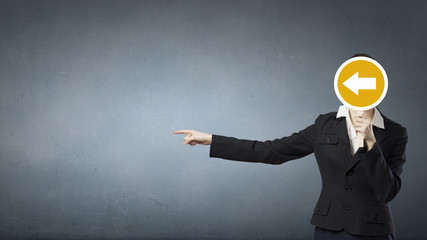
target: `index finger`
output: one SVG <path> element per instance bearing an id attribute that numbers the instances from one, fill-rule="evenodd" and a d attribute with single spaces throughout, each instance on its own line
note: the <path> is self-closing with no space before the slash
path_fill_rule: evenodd
<path id="1" fill-rule="evenodd" d="M 175 131 L 172 133 L 177 134 L 191 134 L 192 133 L 191 130 L 177 130 L 179 131 Z"/>

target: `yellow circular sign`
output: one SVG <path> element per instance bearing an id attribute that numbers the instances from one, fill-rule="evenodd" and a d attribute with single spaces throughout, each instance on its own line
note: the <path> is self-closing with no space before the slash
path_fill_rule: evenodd
<path id="1" fill-rule="evenodd" d="M 334 85 L 335 92 L 340 101 L 349 108 L 356 110 L 367 110 L 375 107 L 381 102 L 387 93 L 388 85 L 388 79 L 385 71 L 381 65 L 376 61 L 367 57 L 355 57 L 348 60 L 341 65 L 335 74 Z"/>

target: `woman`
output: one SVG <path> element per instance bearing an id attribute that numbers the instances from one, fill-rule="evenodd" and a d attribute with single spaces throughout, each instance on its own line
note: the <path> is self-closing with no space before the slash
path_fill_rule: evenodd
<path id="1" fill-rule="evenodd" d="M 395 228 L 389 203 L 400 192 L 402 168 L 406 160 L 406 146 L 408 139 L 406 128 L 386 117 L 376 108 L 364 111 L 362 115 L 342 105 L 338 111 L 319 115 L 313 124 L 304 129 L 289 136 L 278 139 L 265 141 L 249 140 L 204 133 L 193 130 L 186 130 L 174 131 L 175 134 L 185 134 L 184 143 L 193 146 L 197 144 L 210 145 L 210 157 L 249 162 L 259 162 L 271 164 L 279 164 L 314 153 L 316 158 L 322 180 L 322 189 L 313 213 L 310 223 L 315 225 L 314 239 L 366 239 L 384 240 L 395 239 Z M 357 132 L 364 136 L 364 147 L 357 148 Z"/>

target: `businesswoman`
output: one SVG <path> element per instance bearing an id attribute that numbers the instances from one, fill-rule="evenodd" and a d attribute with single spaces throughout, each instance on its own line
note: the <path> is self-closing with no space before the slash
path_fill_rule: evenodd
<path id="1" fill-rule="evenodd" d="M 300 131 L 279 139 L 263 141 L 241 139 L 189 130 L 174 131 L 175 134 L 185 134 L 184 143 L 193 146 L 197 144 L 210 145 L 210 157 L 249 162 L 258 162 L 270 164 L 281 164 L 314 153 L 320 171 L 322 182 L 322 190 L 313 211 L 310 223 L 315 226 L 314 239 L 366 239 L 384 240 L 395 239 L 395 229 L 389 202 L 394 199 L 399 192 L 402 184 L 401 178 L 402 168 L 406 160 L 405 151 L 408 138 L 406 128 L 386 117 L 376 108 L 364 111 L 362 116 L 344 106 L 340 106 L 338 111 L 319 115 L 313 124 Z M 364 147 L 357 148 L 357 133 L 361 133 L 364 138 Z"/>

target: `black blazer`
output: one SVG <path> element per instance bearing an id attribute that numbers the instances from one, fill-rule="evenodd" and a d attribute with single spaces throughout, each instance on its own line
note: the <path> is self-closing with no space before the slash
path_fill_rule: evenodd
<path id="1" fill-rule="evenodd" d="M 249 162 L 258 162 L 272 164 L 281 164 L 291 160 L 303 157 L 314 152 L 321 176 L 322 182 L 322 189 L 313 213 L 310 223 L 316 226 L 331 230 L 339 230 L 344 229 L 352 234 L 372 236 L 395 233 L 395 229 L 389 202 L 396 197 L 401 188 L 401 181 L 402 167 L 406 161 L 405 150 L 408 139 L 406 129 L 399 124 L 381 114 L 384 120 L 385 129 L 373 127 L 376 142 L 371 150 L 367 152 L 365 148 L 359 148 L 353 156 L 351 155 L 345 117 L 336 118 L 336 112 L 319 115 L 313 124 L 304 129 L 289 136 L 279 139 L 263 141 L 240 139 L 218 135 L 213 135 L 210 150 L 210 157 Z"/>

